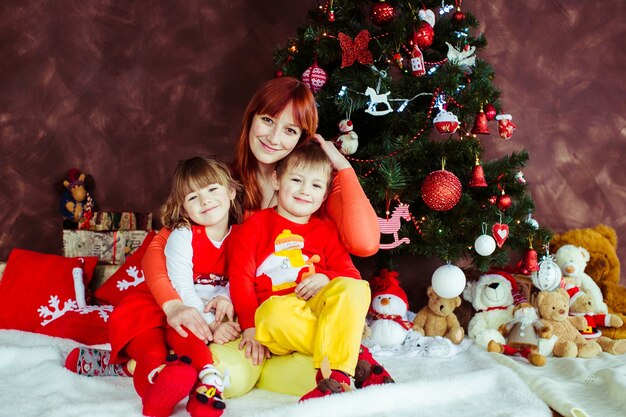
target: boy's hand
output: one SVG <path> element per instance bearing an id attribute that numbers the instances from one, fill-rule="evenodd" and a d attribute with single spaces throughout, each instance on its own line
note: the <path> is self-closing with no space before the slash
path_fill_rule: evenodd
<path id="1" fill-rule="evenodd" d="M 326 140 L 319 134 L 315 134 L 313 138 L 315 140 L 319 143 L 322 149 L 328 157 L 334 169 L 338 171 L 339 170 L 352 167 L 350 163 L 346 158 L 337 148 L 332 142 Z"/>
<path id="2" fill-rule="evenodd" d="M 167 321 L 170 326 L 175 329 L 177 333 L 183 337 L 187 337 L 188 333 L 183 328 L 183 326 L 193 333 L 198 338 L 205 342 L 211 341 L 213 336 L 209 326 L 199 312 L 195 308 L 186 306 L 179 300 L 172 300 L 163 304 L 162 308 L 167 318 Z"/>
<path id="3" fill-rule="evenodd" d="M 221 322 L 225 315 L 229 321 L 234 321 L 234 309 L 233 305 L 231 301 L 225 297 L 221 296 L 217 296 L 209 301 L 205 306 L 204 312 L 208 312 L 214 310 L 215 318 L 217 322 Z"/>
<path id="4" fill-rule="evenodd" d="M 250 327 L 252 328 L 245 329 L 242 334 L 242 339 L 239 346 L 239 350 L 244 350 L 246 357 L 250 358 L 254 366 L 255 365 L 259 365 L 263 363 L 264 358 L 270 359 L 270 353 L 268 349 L 263 345 L 255 339 L 256 328 Z"/>
<path id="5" fill-rule="evenodd" d="M 322 288 L 329 283 L 330 279 L 325 275 L 320 273 L 316 273 L 311 275 L 304 279 L 296 286 L 295 291 L 296 295 L 304 300 L 307 300 L 319 293 Z"/>
<path id="6" fill-rule="evenodd" d="M 239 323 L 230 321 L 228 322 L 223 322 L 223 323 L 215 321 L 211 326 L 213 333 L 213 343 L 224 344 L 230 341 L 234 340 L 239 337 L 241 331 Z"/>

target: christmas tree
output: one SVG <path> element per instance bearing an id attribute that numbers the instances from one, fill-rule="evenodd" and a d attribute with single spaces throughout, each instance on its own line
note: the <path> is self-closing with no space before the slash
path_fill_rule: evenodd
<path id="1" fill-rule="evenodd" d="M 532 217 L 534 206 L 522 170 L 530 156 L 523 150 L 488 161 L 482 160 L 486 135 L 497 135 L 509 140 L 515 128 L 511 115 L 504 113 L 492 66 L 480 58 L 480 50 L 487 46 L 485 36 L 475 34 L 478 21 L 459 1 L 405 0 L 369 1 L 329 0 L 310 11 L 308 23 L 298 28 L 297 35 L 276 51 L 277 75 L 289 75 L 300 78 L 314 90 L 319 107 L 321 135 L 334 141 L 352 163 L 371 202 L 378 214 L 381 227 L 381 249 L 377 255 L 381 267 L 394 268 L 399 254 L 412 254 L 438 258 L 445 262 L 471 264 L 480 271 L 509 264 L 512 254 L 519 254 L 522 261 L 517 270 L 528 273 L 536 267 L 536 252 L 549 242 L 550 232 L 539 227 Z"/>

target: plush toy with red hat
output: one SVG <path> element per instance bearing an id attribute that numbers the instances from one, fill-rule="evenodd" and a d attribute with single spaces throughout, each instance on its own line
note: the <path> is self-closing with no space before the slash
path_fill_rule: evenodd
<path id="1" fill-rule="evenodd" d="M 406 337 L 408 330 L 412 328 L 412 322 L 407 320 L 408 304 L 408 299 L 406 293 L 400 286 L 397 272 L 383 269 L 378 276 L 369 281 L 372 289 L 372 299 L 369 314 L 371 321 L 371 331 L 370 340 L 375 343 L 381 346 L 387 346 L 402 345 Z"/>

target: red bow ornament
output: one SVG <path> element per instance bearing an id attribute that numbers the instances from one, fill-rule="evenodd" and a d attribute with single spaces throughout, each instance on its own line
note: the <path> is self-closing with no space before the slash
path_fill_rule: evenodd
<path id="1" fill-rule="evenodd" d="M 353 41 L 346 33 L 339 32 L 338 37 L 342 51 L 342 60 L 341 69 L 352 65 L 356 61 L 365 65 L 373 63 L 373 57 L 368 48 L 370 38 L 370 34 L 368 30 L 363 30 L 357 34 Z"/>

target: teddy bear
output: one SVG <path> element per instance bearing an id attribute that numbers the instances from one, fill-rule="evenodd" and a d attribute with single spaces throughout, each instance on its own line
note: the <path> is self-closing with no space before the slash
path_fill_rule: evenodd
<path id="1" fill-rule="evenodd" d="M 590 258 L 590 254 L 585 248 L 567 244 L 558 249 L 554 257 L 556 263 L 559 267 L 563 275 L 563 282 L 566 286 L 570 286 L 579 288 L 588 294 L 593 299 L 593 303 L 597 313 L 608 313 L 608 306 L 604 303 L 602 293 L 599 287 L 593 279 L 585 273 L 585 268 Z"/>
<path id="2" fill-rule="evenodd" d="M 553 250 L 558 250 L 562 245 L 570 244 L 585 248 L 589 252 L 590 258 L 585 269 L 586 273 L 598 284 L 610 313 L 618 315 L 626 322 L 626 287 L 620 285 L 620 263 L 617 253 L 617 236 L 614 228 L 600 224 L 592 228 L 573 229 L 560 234 L 554 235 L 550 245 Z M 626 339 L 626 324 L 618 328 L 602 328 L 603 334 L 608 337 L 615 339 Z"/>
<path id="3" fill-rule="evenodd" d="M 413 323 L 407 320 L 408 306 L 408 299 L 406 293 L 400 286 L 397 272 L 382 269 L 379 275 L 370 280 L 370 284 L 372 289 L 372 299 L 369 311 L 370 325 L 370 340 L 380 346 L 387 346 L 402 345 L 407 337 L 408 330 L 412 328 Z"/>
<path id="4" fill-rule="evenodd" d="M 348 119 L 343 119 L 338 124 L 340 135 L 335 138 L 334 143 L 338 147 L 342 154 L 347 155 L 353 154 L 357 151 L 358 145 L 358 134 L 353 130 L 354 128 L 352 121 Z"/>
<path id="5" fill-rule="evenodd" d="M 569 312 L 571 321 L 585 339 L 596 341 L 601 347 L 603 351 L 614 355 L 626 353 L 626 339 L 612 339 L 603 335 L 598 326 L 612 327 L 610 328 L 620 327 L 624 324 L 621 318 L 612 314 L 596 314 L 594 311 L 593 300 L 591 296 L 577 287 L 570 287 L 567 291 L 570 298 L 569 302 L 570 306 Z M 585 323 L 580 323 L 578 317 L 585 317 Z"/>
<path id="6" fill-rule="evenodd" d="M 72 168 L 67 173 L 64 179 L 55 185 L 61 195 L 60 206 L 60 210 L 64 218 L 63 229 L 83 229 L 87 228 L 95 210 L 95 202 L 90 193 L 94 186 L 94 181 L 92 176 L 81 172 L 76 168 Z"/>
<path id="7" fill-rule="evenodd" d="M 539 350 L 539 343 L 541 338 L 548 339 L 552 337 L 552 332 L 551 327 L 538 318 L 536 309 L 529 302 L 521 302 L 514 307 L 513 312 L 513 319 L 499 328 L 500 333 L 506 338 L 506 344 L 501 344 L 493 340 L 488 343 L 487 350 L 490 352 L 502 353 L 506 355 L 511 356 L 518 354 L 525 358 L 532 364 L 536 366 L 543 366 L 546 362 L 546 358 Z"/>
<path id="8" fill-rule="evenodd" d="M 551 326 L 553 333 L 557 338 L 556 342 L 553 348 L 553 355 L 559 357 L 570 357 L 591 358 L 597 356 L 602 350 L 601 346 L 594 341 L 588 341 L 580 334 L 577 328 L 582 327 L 586 322 L 583 317 L 569 318 L 569 296 L 564 288 L 558 288 L 552 291 L 542 290 L 537 294 L 536 301 L 540 319 L 545 323 Z"/>
<path id="9" fill-rule="evenodd" d="M 507 273 L 500 271 L 482 274 L 476 282 L 468 282 L 463 292 L 463 298 L 471 304 L 475 311 L 468 325 L 468 336 L 480 347 L 487 349 L 489 342 L 493 340 L 501 344 L 506 344 L 504 337 L 499 331 L 500 326 L 507 323 L 513 319 L 513 313 L 514 301 L 513 292 L 518 290 L 514 277 Z"/>
<path id="10" fill-rule="evenodd" d="M 454 312 L 455 308 L 459 307 L 461 303 L 461 298 L 457 296 L 453 298 L 443 298 L 436 294 L 431 285 L 427 290 L 428 300 L 428 304 L 418 312 L 413 321 L 413 330 L 424 336 L 440 336 L 449 339 L 453 344 L 458 344 L 464 339 L 464 330 L 461 326 Z"/>

